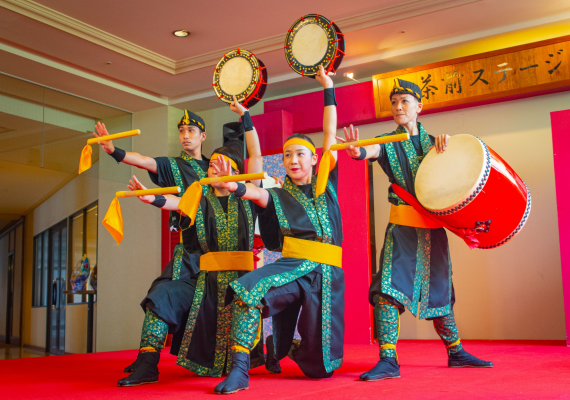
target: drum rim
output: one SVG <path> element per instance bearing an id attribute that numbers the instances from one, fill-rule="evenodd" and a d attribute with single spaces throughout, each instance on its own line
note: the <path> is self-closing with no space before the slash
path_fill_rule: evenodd
<path id="1" fill-rule="evenodd" d="M 285 40 L 284 50 L 286 59 L 291 69 L 302 76 L 313 77 L 317 74 L 319 65 L 323 65 L 327 73 L 331 71 L 335 73 L 344 56 L 344 35 L 334 22 L 317 13 L 318 14 L 308 14 L 301 17 L 295 21 L 288 31 Z M 293 55 L 292 44 L 296 33 L 300 30 L 301 26 L 311 23 L 311 19 L 317 21 L 317 25 L 324 29 L 327 37 L 329 39 L 327 51 L 321 60 L 317 63 L 311 66 L 307 66 L 299 63 Z"/>
<path id="2" fill-rule="evenodd" d="M 475 199 L 485 186 L 489 177 L 491 169 L 491 158 L 489 150 L 486 144 L 482 140 L 475 136 L 469 135 L 477 139 L 483 147 L 485 160 L 483 169 L 482 170 L 482 175 L 474 186 L 474 190 L 467 196 L 450 206 L 442 209 L 434 210 L 428 208 L 424 206 L 425 209 L 432 214 L 440 216 L 450 215 L 459 211 L 471 203 Z"/>
<path id="3" fill-rule="evenodd" d="M 499 247 L 505 244 L 514 238 L 522 229 L 526 223 L 530 212 L 532 203 L 531 199 L 531 195 L 527 185 L 525 184 L 527 195 L 527 203 L 525 211 L 521 220 L 515 229 L 508 236 L 497 243 L 487 246 L 481 246 L 477 248 L 484 249 L 491 249 Z"/>
<path id="4" fill-rule="evenodd" d="M 228 61 L 236 57 L 240 57 L 245 59 L 251 64 L 253 73 L 251 81 L 246 90 L 236 96 L 237 100 L 245 106 L 249 108 L 259 101 L 261 98 L 256 96 L 263 85 L 267 85 L 267 74 L 265 65 L 257 57 L 254 53 L 244 49 L 237 48 L 225 54 L 216 65 L 213 77 L 213 88 L 218 98 L 224 102 L 229 104 L 233 103 L 233 96 L 223 91 L 219 82 L 221 70 Z"/>

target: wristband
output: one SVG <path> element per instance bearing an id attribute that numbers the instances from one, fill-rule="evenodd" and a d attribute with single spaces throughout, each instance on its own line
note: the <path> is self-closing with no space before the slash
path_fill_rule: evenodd
<path id="1" fill-rule="evenodd" d="M 367 153 L 364 147 L 361 147 L 360 150 L 360 156 L 356 158 L 352 158 L 355 160 L 364 160 L 366 157 Z"/>
<path id="2" fill-rule="evenodd" d="M 328 106 L 333 105 L 337 106 L 338 105 L 336 101 L 334 88 L 325 88 L 324 91 L 324 102 L 325 107 Z"/>
<path id="3" fill-rule="evenodd" d="M 239 198 L 243 197 L 246 193 L 247 189 L 246 185 L 240 182 L 237 183 L 237 188 L 233 193 L 235 196 Z"/>
<path id="4" fill-rule="evenodd" d="M 165 204 L 166 203 L 166 199 L 164 196 L 160 195 L 155 195 L 155 200 L 151 203 L 150 204 L 159 208 L 162 208 Z"/>
<path id="5" fill-rule="evenodd" d="M 120 163 L 124 159 L 126 155 L 126 151 L 121 149 L 117 147 L 116 146 L 114 150 L 112 153 L 108 154 L 118 162 L 116 163 Z"/>
<path id="6" fill-rule="evenodd" d="M 244 127 L 245 132 L 253 130 L 254 127 L 253 122 L 249 113 L 250 112 L 246 110 L 244 114 L 241 118 L 243 127 Z"/>

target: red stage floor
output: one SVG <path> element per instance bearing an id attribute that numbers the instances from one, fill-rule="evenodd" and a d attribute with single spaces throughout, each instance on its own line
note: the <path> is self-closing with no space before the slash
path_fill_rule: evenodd
<path id="1" fill-rule="evenodd" d="M 357 376 L 377 362 L 378 346 L 346 345 L 344 364 L 331 379 L 317 380 L 306 379 L 290 359 L 282 360 L 283 374 L 271 375 L 261 367 L 251 371 L 250 389 L 236 394 L 231 398 L 282 399 L 304 398 L 319 399 L 519 399 L 570 399 L 570 350 L 563 341 L 549 342 L 504 342 L 464 341 L 466 350 L 495 364 L 494 369 L 451 369 L 446 367 L 446 355 L 442 343 L 434 341 L 401 341 L 398 345 L 402 378 L 375 382 L 360 382 Z M 174 357 L 164 353 L 159 367 L 161 372 L 159 383 L 126 388 L 116 387 L 116 381 L 126 375 L 121 371 L 136 357 L 136 351 L 113 352 L 0 361 L 0 399 L 28 398 L 43 399 L 142 399 L 212 398 L 214 387 L 222 378 L 202 378 L 176 366 Z"/>

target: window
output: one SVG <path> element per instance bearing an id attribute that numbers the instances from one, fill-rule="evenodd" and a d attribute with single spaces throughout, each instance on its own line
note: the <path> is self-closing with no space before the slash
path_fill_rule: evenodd
<path id="1" fill-rule="evenodd" d="M 97 264 L 97 238 L 98 208 L 97 203 L 93 203 L 84 209 L 72 215 L 70 219 L 71 232 L 69 237 L 70 242 L 70 262 L 67 274 L 68 289 L 71 290 L 71 276 L 73 272 L 79 269 L 84 255 L 88 256 L 91 272 Z M 86 301 L 86 295 L 68 295 L 68 303 L 78 303 Z M 90 282 L 90 278 L 88 278 L 88 283 L 85 289 L 92 289 Z"/>
<path id="2" fill-rule="evenodd" d="M 49 230 L 47 230 L 34 237 L 34 261 L 33 284 L 33 293 L 32 306 L 37 307 L 45 307 L 47 304 L 47 284 L 48 268 L 49 246 Z"/>

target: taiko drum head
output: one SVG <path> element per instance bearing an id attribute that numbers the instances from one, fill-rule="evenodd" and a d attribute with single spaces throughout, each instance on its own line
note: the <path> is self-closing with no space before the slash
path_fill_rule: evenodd
<path id="1" fill-rule="evenodd" d="M 486 159 L 485 147 L 475 136 L 463 134 L 450 137 L 445 151 L 439 154 L 433 149 L 426 155 L 418 170 L 415 183 L 416 198 L 427 209 L 433 211 L 439 211 L 451 209 L 467 199 L 475 192 L 485 173 Z"/>
<path id="2" fill-rule="evenodd" d="M 343 59 L 345 47 L 343 34 L 335 23 L 331 21 L 319 14 L 308 14 L 297 20 L 288 31 L 285 42 L 285 55 L 288 63 L 291 68 L 300 75 L 314 78 L 319 69 L 319 65 L 323 65 L 324 69 L 328 72 L 335 72 Z"/>
<path id="3" fill-rule="evenodd" d="M 257 58 L 254 54 L 246 50 L 238 48 L 224 55 L 217 65 L 213 77 L 213 87 L 216 94 L 219 99 L 226 103 L 233 103 L 233 96 L 235 95 L 238 101 L 248 108 L 254 105 L 262 98 L 266 88 L 267 82 L 267 71 L 262 61 Z"/>

